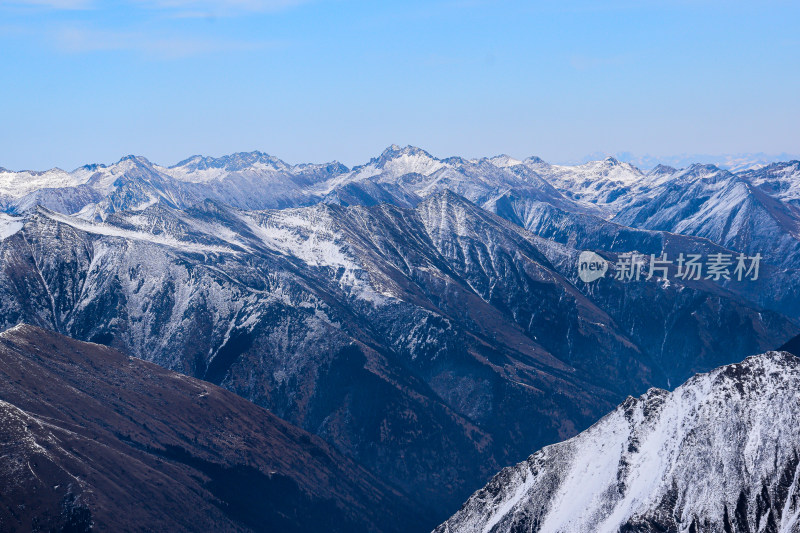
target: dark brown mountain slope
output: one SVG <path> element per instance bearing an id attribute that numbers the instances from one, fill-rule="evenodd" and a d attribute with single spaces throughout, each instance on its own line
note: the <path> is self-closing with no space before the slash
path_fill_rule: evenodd
<path id="1" fill-rule="evenodd" d="M 100 345 L 85 343 L 25 324 L 0 333 L 0 531 L 284 531 L 422 531 L 424 518 L 399 494 L 335 451 L 322 440 L 284 422 L 263 409 L 220 387 L 167 370 Z"/>

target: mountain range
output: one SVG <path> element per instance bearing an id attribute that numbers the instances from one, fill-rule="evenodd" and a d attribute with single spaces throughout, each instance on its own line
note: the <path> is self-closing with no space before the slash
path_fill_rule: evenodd
<path id="1" fill-rule="evenodd" d="M 551 165 L 538 158 L 437 158 L 420 148 L 392 146 L 366 163 L 350 169 L 338 163 L 292 165 L 258 151 L 217 158 L 195 156 L 168 168 L 131 155 L 112 165 L 88 165 L 74 171 L 0 172 L 0 330 L 25 322 L 81 341 L 95 342 L 226 389 L 317 437 L 399 495 L 398 506 L 412 500 L 423 520 L 419 531 L 435 527 L 503 466 L 519 462 L 533 450 L 576 436 L 630 395 L 639 396 L 652 387 L 669 389 L 696 374 L 775 348 L 800 333 L 800 205 L 797 161 L 735 173 L 700 163 L 681 169 L 659 166 L 647 172 L 612 158 L 576 166 Z M 674 263 L 660 276 L 627 282 L 614 278 L 628 254 L 676 259 L 681 254 L 762 256 L 758 279 L 680 279 Z M 579 255 L 592 250 L 608 270 L 608 275 L 590 283 L 578 276 Z"/>

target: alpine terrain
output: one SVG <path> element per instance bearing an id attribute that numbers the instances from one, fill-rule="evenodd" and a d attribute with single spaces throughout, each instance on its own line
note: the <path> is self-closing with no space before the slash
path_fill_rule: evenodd
<path id="1" fill-rule="evenodd" d="M 786 352 L 769 352 L 694 377 L 672 392 L 654 388 L 638 398 L 631 397 L 589 429 L 564 442 L 543 448 L 521 463 L 503 470 L 485 487 L 474 494 L 452 518 L 437 528 L 436 533 L 455 532 L 653 532 L 676 531 L 699 532 L 800 532 L 800 359 Z"/>
<path id="2" fill-rule="evenodd" d="M 0 530 L 5 531 L 327 531 L 417 531 L 427 518 L 404 495 L 377 479 L 319 439 L 284 422 L 268 412 L 214 385 L 181 375 L 102 346 L 80 342 L 32 326 L 21 325 L 0 334 Z"/>
<path id="3" fill-rule="evenodd" d="M 660 166 L 646 171 L 611 157 L 575 166 L 550 164 L 537 157 L 439 158 L 420 148 L 393 146 L 353 169 L 336 162 L 294 165 L 259 151 L 218 157 L 195 156 L 166 167 L 132 155 L 112 164 L 90 164 L 74 170 L 0 171 L 0 331 L 24 322 L 74 339 L 99 344 L 225 389 L 326 442 L 330 449 L 413 501 L 425 531 L 450 516 L 465 499 L 504 466 L 517 463 L 534 450 L 576 436 L 625 399 L 656 387 L 668 390 L 692 376 L 776 348 L 800 333 L 800 207 L 797 203 L 797 162 L 730 171 L 699 163 L 682 169 Z M 682 261 L 689 256 L 718 262 L 725 270 L 688 277 Z M 584 253 L 590 253 L 600 277 L 587 282 L 578 269 Z"/>

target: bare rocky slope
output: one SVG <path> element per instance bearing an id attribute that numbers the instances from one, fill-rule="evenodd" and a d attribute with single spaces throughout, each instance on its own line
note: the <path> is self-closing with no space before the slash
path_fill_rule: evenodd
<path id="1" fill-rule="evenodd" d="M 320 439 L 286 423 L 261 408 L 217 386 L 170 371 L 103 346 L 76 341 L 26 324 L 0 333 L 0 530 L 5 531 L 341 531 L 420 531 L 429 518 L 404 495 L 380 481 Z"/>
<path id="2" fill-rule="evenodd" d="M 9 327 L 24 321 L 79 339 L 110 345 L 132 355 L 220 385 L 323 438 L 385 480 L 402 487 L 421 503 L 444 511 L 457 505 L 499 468 L 520 460 L 532 449 L 565 439 L 585 428 L 629 394 L 680 382 L 691 374 L 770 347 L 798 333 L 797 319 L 782 308 L 772 310 L 759 304 L 755 296 L 783 288 L 787 302 L 798 288 L 764 275 L 769 284 L 750 291 L 704 281 L 666 284 L 656 279 L 628 284 L 607 279 L 588 285 L 576 279 L 578 249 L 573 242 L 541 238 L 445 189 L 424 199 L 413 208 L 382 204 L 368 207 L 323 204 L 283 210 L 245 211 L 207 200 L 183 210 L 158 202 L 141 210 L 112 213 L 101 223 L 38 208 L 22 217 L 4 217 L 0 255 L 0 326 Z M 632 230 L 610 247 L 608 262 L 627 247 L 647 252 L 713 244 L 671 234 Z M 589 228 L 573 235 L 600 236 Z"/>
<path id="3" fill-rule="evenodd" d="M 23 321 L 97 343 L 219 385 L 322 438 L 384 480 L 407 490 L 420 506 L 437 508 L 440 522 L 502 466 L 520 461 L 532 450 L 576 435 L 630 394 L 638 395 L 652 386 L 670 388 L 693 375 L 773 348 L 800 332 L 800 271 L 797 267 L 796 163 L 787 163 L 735 174 L 702 164 L 679 170 L 662 166 L 646 172 L 612 158 L 576 166 L 551 165 L 538 158 L 438 158 L 419 148 L 392 146 L 365 164 L 350 169 L 338 163 L 292 165 L 258 151 L 215 158 L 195 156 L 168 168 L 131 155 L 111 165 L 88 165 L 72 171 L 0 172 L 0 329 Z M 680 280 L 673 265 L 668 277 L 626 282 L 613 279 L 616 263 L 626 254 L 678 257 L 682 253 L 735 255 L 741 252 L 764 255 L 758 280 Z M 609 268 L 607 277 L 588 283 L 578 278 L 578 256 L 593 250 Z"/>

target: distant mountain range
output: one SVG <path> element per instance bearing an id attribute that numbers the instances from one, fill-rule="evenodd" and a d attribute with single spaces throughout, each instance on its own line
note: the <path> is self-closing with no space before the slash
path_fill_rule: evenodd
<path id="1" fill-rule="evenodd" d="M 576 166 L 551 165 L 536 157 L 519 160 L 504 155 L 479 159 L 453 157 L 439 159 L 419 148 L 393 145 L 367 163 L 350 169 L 338 162 L 291 165 L 262 152 L 238 153 L 218 158 L 193 156 L 171 167 L 157 165 L 140 156 L 126 156 L 113 165 L 89 164 L 70 172 L 59 169 L 13 172 L 0 168 L 0 198 L 6 212 L 23 212 L 38 204 L 66 214 L 79 214 L 84 218 L 104 219 L 107 214 L 120 210 L 139 209 L 156 201 L 166 202 L 176 207 L 191 205 L 202 199 L 214 199 L 244 209 L 297 207 L 325 201 L 329 203 L 363 203 L 389 201 L 409 205 L 434 192 L 447 188 L 480 205 L 509 190 L 525 192 L 528 196 L 577 211 L 613 213 L 626 202 L 666 182 L 683 167 L 682 175 L 700 167 L 710 173 L 723 170 L 710 164 L 658 165 L 646 172 L 610 157 Z M 797 185 L 798 161 L 790 161 L 742 171 L 738 175 L 788 202 L 800 200 L 800 189 Z M 576 202 L 565 201 L 560 195 L 565 195 Z"/>
<path id="2" fill-rule="evenodd" d="M 649 170 L 659 165 L 664 165 L 679 168 L 690 166 L 695 163 L 713 164 L 718 167 L 734 172 L 758 169 L 776 162 L 800 159 L 800 154 L 782 153 L 778 154 L 756 153 L 745 153 L 714 155 L 706 154 L 685 154 L 669 156 L 643 156 L 634 154 L 630 152 L 619 152 L 614 154 L 616 158 L 641 168 Z M 606 153 L 596 153 L 582 159 L 579 163 L 588 162 L 606 157 Z"/>
<path id="3" fill-rule="evenodd" d="M 73 171 L 0 172 L 0 330 L 22 322 L 108 347 L 223 387 L 322 439 L 400 494 L 407 494 L 433 529 L 503 466 L 519 462 L 533 450 L 573 437 L 630 395 L 640 395 L 653 386 L 669 389 L 694 375 L 779 346 L 800 332 L 800 163 L 793 161 L 737 173 L 700 163 L 680 169 L 658 166 L 646 172 L 612 157 L 576 166 L 551 165 L 538 158 L 438 159 L 420 148 L 392 146 L 363 165 L 348 168 L 338 163 L 291 165 L 258 151 L 215 158 L 196 156 L 168 168 L 131 155 L 112 165 L 89 165 Z M 675 261 L 682 254 L 762 257 L 757 279 L 680 279 Z M 615 279 L 624 258 L 641 255 L 644 270 L 655 257 L 674 260 L 663 274 L 633 282 Z M 589 283 L 579 277 L 579 256 L 591 250 L 609 274 Z"/>

